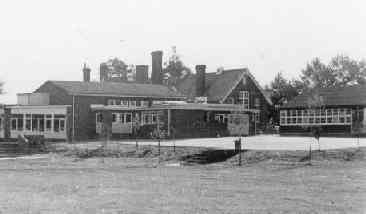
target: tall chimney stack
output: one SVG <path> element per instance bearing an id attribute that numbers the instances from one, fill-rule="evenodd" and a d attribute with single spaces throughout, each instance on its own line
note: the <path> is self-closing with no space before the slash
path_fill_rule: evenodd
<path id="1" fill-rule="evenodd" d="M 154 51 L 151 53 L 152 57 L 152 73 L 151 78 L 152 84 L 161 84 L 163 83 L 162 78 L 162 58 L 163 52 L 161 51 Z"/>
<path id="2" fill-rule="evenodd" d="M 148 65 L 136 65 L 136 75 L 135 79 L 137 83 L 147 83 L 148 81 Z"/>
<path id="3" fill-rule="evenodd" d="M 108 67 L 106 63 L 101 63 L 100 66 L 100 82 L 108 81 L 107 72 L 108 74 Z"/>
<path id="4" fill-rule="evenodd" d="M 205 88 L 205 83 L 206 69 L 206 65 L 196 65 L 195 70 L 196 68 L 196 97 L 202 97 L 204 96 Z"/>
<path id="5" fill-rule="evenodd" d="M 85 65 L 87 64 L 85 63 L 84 62 L 84 66 L 82 70 L 83 72 L 83 81 L 86 82 L 90 82 L 90 77 L 91 69 Z"/>

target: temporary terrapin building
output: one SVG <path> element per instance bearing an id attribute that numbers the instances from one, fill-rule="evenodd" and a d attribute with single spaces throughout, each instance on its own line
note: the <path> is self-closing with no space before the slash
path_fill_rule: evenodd
<path id="1" fill-rule="evenodd" d="M 366 122 L 365 118 L 366 110 L 366 85 L 357 85 L 341 88 L 335 87 L 319 89 L 313 93 L 306 93 L 299 95 L 281 107 L 280 114 L 280 134 L 310 134 L 314 128 L 320 128 L 323 134 L 332 135 L 345 135 L 366 134 Z"/>

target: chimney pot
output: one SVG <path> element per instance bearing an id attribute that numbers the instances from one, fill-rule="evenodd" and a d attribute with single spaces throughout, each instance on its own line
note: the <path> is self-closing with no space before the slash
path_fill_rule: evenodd
<path id="1" fill-rule="evenodd" d="M 86 82 L 90 82 L 90 77 L 91 69 L 88 67 L 87 67 L 86 63 L 84 63 L 83 72 L 83 81 Z"/>

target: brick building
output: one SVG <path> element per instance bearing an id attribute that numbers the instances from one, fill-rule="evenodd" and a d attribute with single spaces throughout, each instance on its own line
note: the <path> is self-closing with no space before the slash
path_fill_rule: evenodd
<path id="1" fill-rule="evenodd" d="M 152 77 L 150 81 L 147 77 L 148 67 L 144 65 L 136 69 L 136 82 L 132 83 L 112 82 L 107 81 L 91 82 L 90 77 L 91 70 L 84 65 L 83 72 L 83 81 L 47 81 L 32 93 L 24 94 L 18 94 L 18 104 L 5 106 L 0 109 L 0 138 L 6 139 L 15 138 L 20 134 L 29 135 L 42 135 L 49 139 L 78 140 L 94 139 L 108 132 L 113 137 L 132 137 L 136 135 L 148 137 L 154 129 L 162 130 L 168 137 L 204 137 L 230 135 L 235 134 L 227 127 L 246 124 L 244 134 L 254 134 L 263 129 L 268 121 L 268 110 L 271 105 L 269 98 L 265 96 L 262 89 L 247 69 L 226 70 L 206 74 L 205 65 L 196 66 L 196 74 L 187 75 L 177 86 L 171 88 L 162 84 L 162 51 L 154 51 L 152 55 Z M 245 123 L 236 123 L 235 115 L 242 115 Z"/>

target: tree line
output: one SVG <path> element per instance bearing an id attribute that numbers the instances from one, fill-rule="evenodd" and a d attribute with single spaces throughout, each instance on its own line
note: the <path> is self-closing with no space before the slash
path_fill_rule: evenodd
<path id="1" fill-rule="evenodd" d="M 331 58 L 330 62 L 327 64 L 323 62 L 317 57 L 307 63 L 304 69 L 302 69 L 299 78 L 290 80 L 285 78 L 282 72 L 278 72 L 275 77 L 265 89 L 271 92 L 271 100 L 275 106 L 279 106 L 292 99 L 296 96 L 303 93 L 312 92 L 322 88 L 336 87 L 340 88 L 353 85 L 362 85 L 366 84 L 366 60 L 356 60 L 344 55 L 338 55 Z"/>

